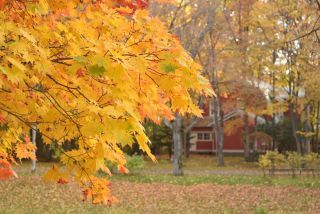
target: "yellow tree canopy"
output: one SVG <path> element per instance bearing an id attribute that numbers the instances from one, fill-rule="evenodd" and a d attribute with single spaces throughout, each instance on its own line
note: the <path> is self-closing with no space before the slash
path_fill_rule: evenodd
<path id="1" fill-rule="evenodd" d="M 54 165 L 44 178 L 62 183 L 72 176 L 80 183 L 86 196 L 91 196 L 93 203 L 108 203 L 112 201 L 108 186 L 108 181 L 94 176 L 98 170 L 109 171 L 104 164 L 106 159 L 118 165 L 120 171 L 125 172 L 125 160 L 121 148 L 136 141 L 149 156 L 154 159 L 148 146 L 149 141 L 144 132 L 142 121 L 147 117 L 158 123 L 161 118 L 172 119 L 175 112 L 200 115 L 201 111 L 192 101 L 190 93 L 212 94 L 208 81 L 199 74 L 200 66 L 194 62 L 175 37 L 169 34 L 163 24 L 156 18 L 151 18 L 145 8 L 146 1 L 142 1 L 86 0 L 32 0 L 28 1 L 14 0 L 0 0 L 0 120 L 1 126 L 0 159 L 12 161 L 16 158 L 35 158 L 33 154 L 34 149 L 27 134 L 31 128 L 37 127 L 47 144 L 55 143 L 60 144 L 68 140 L 76 139 L 78 150 L 64 151 L 60 161 L 66 166 L 62 168 Z"/>

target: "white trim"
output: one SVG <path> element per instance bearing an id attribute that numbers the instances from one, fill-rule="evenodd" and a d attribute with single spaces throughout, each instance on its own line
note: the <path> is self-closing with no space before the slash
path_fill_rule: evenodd
<path id="1" fill-rule="evenodd" d="M 190 133 L 195 133 L 196 136 L 195 141 L 196 142 L 200 141 L 203 142 L 210 142 L 214 141 L 213 136 L 213 132 L 211 131 L 193 131 Z M 201 134 L 208 133 L 210 135 L 210 139 L 198 139 L 198 133 L 203 133 Z"/>

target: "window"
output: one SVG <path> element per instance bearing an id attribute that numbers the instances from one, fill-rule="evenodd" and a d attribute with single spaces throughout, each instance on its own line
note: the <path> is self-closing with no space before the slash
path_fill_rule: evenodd
<path id="1" fill-rule="evenodd" d="M 211 139 L 211 134 L 209 132 L 206 132 L 202 133 L 197 133 L 197 140 L 199 140 L 210 141 Z"/>
<path id="2" fill-rule="evenodd" d="M 211 137 L 210 133 L 204 133 L 203 138 L 205 140 L 210 140 L 211 139 L 210 135 Z"/>

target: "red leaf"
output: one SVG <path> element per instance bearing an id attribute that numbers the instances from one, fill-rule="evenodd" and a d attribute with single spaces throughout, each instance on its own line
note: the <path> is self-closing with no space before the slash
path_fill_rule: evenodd
<path id="1" fill-rule="evenodd" d="M 0 9 L 2 9 L 4 7 L 8 0 L 0 0 Z"/>
<path id="2" fill-rule="evenodd" d="M 0 123 L 4 123 L 5 122 L 5 118 L 3 114 L 1 112 L 0 115 Z"/>
<path id="3" fill-rule="evenodd" d="M 83 77 L 86 75 L 86 71 L 84 69 L 80 68 L 76 71 L 76 74 L 78 78 Z"/>
<path id="4" fill-rule="evenodd" d="M 3 167 L 8 169 L 11 168 L 11 164 L 6 160 L 5 159 L 1 159 L 0 161 L 0 165 L 4 166 Z"/>
<path id="5" fill-rule="evenodd" d="M 147 8 L 149 3 L 148 0 L 136 0 L 137 5 L 139 9 L 143 9 Z"/>
<path id="6" fill-rule="evenodd" d="M 87 199 L 91 194 L 91 190 L 90 189 L 86 189 L 82 191 L 83 193 L 83 201 L 86 201 Z"/>
<path id="7" fill-rule="evenodd" d="M 68 180 L 61 178 L 56 182 L 59 184 L 67 184 L 68 182 Z"/>
<path id="8" fill-rule="evenodd" d="M 14 177 L 18 177 L 16 173 L 10 168 L 0 168 L 0 180 L 6 180 L 14 176 Z"/>
<path id="9" fill-rule="evenodd" d="M 111 182 L 110 181 L 106 181 L 106 186 L 109 187 L 111 186 Z"/>

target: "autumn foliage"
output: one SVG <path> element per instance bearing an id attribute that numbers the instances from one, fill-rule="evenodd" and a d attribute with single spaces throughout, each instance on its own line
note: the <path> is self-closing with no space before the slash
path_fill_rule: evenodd
<path id="1" fill-rule="evenodd" d="M 126 161 L 121 148 L 126 145 L 130 146 L 134 143 L 138 143 L 140 147 L 151 159 L 155 160 L 148 147 L 149 141 L 141 124 L 146 117 L 158 123 L 162 118 L 172 120 L 175 112 L 200 115 L 201 112 L 191 99 L 190 92 L 212 94 L 208 81 L 199 74 L 200 66 L 194 62 L 181 46 L 178 40 L 168 32 L 159 19 L 150 17 L 145 9 L 148 5 L 148 1 L 139 0 L 131 1 L 98 0 L 94 1 L 85 0 L 81 1 L 41 0 L 30 1 L 0 0 L 0 115 L 1 129 L 0 154 L 2 154 L 1 179 L 15 175 L 7 160 L 30 158 L 35 159 L 34 152 L 35 148 L 27 136 L 31 128 L 41 133 L 46 144 L 56 143 L 62 153 L 61 161 L 63 167 L 55 165 L 45 174 L 44 179 L 66 185 L 72 178 L 78 182 L 83 190 L 85 198 L 90 197 L 93 203 L 109 204 L 115 201 L 108 188 L 109 182 L 94 175 L 100 170 L 111 173 L 105 165 L 105 160 L 117 164 L 121 173 L 129 173 L 125 167 Z M 60 145 L 71 140 L 77 140 L 77 149 L 66 151 Z"/>
<path id="2" fill-rule="evenodd" d="M 17 175 L 12 169 L 12 167 L 10 163 L 5 159 L 0 159 L 0 180 L 5 180 L 11 178 L 12 176 L 17 177 Z"/>

